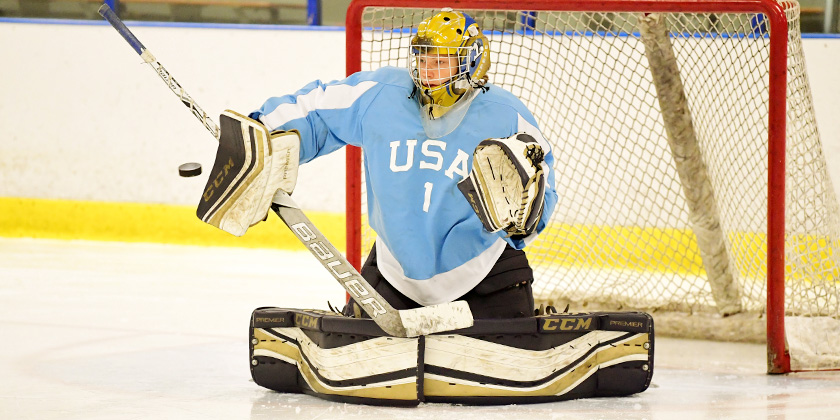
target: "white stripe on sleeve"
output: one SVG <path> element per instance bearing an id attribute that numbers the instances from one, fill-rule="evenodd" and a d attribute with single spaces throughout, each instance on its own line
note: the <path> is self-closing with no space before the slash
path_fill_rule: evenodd
<path id="1" fill-rule="evenodd" d="M 364 81 L 354 85 L 333 85 L 316 88 L 305 94 L 296 97 L 296 103 L 285 103 L 278 106 L 271 112 L 262 116 L 261 120 L 271 131 L 293 120 L 306 117 L 311 112 L 318 109 L 340 109 L 349 107 L 368 90 L 378 83 L 374 81 Z"/>

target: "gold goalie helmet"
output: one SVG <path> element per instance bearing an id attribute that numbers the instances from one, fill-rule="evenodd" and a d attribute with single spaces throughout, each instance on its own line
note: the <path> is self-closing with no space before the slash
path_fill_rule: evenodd
<path id="1" fill-rule="evenodd" d="M 410 71 L 416 87 L 416 94 L 421 106 L 421 114 L 426 132 L 432 138 L 440 137 L 454 130 L 463 118 L 470 103 L 487 81 L 486 74 L 490 65 L 488 42 L 473 18 L 463 13 L 447 8 L 420 23 L 416 34 L 410 42 L 411 56 L 409 60 Z"/>

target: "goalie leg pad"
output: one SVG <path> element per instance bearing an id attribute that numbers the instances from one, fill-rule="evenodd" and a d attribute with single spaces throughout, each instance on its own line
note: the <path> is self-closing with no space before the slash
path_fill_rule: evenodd
<path id="1" fill-rule="evenodd" d="M 400 338 L 387 336 L 372 320 L 347 318 L 323 311 L 270 308 L 262 308 L 254 311 L 251 320 L 251 375 L 257 384 L 279 392 L 306 393 L 330 400 L 378 405 L 410 406 L 419 404 L 418 393 L 420 373 L 418 366 L 418 344 L 423 338 Z"/>
<path id="2" fill-rule="evenodd" d="M 229 110 L 220 115 L 221 134 L 215 162 L 197 210 L 197 216 L 203 221 L 237 236 L 243 235 L 250 226 L 264 220 L 270 208 L 271 200 L 278 188 L 291 193 L 296 182 L 299 156 L 300 139 L 296 132 L 281 132 L 269 133 L 266 127 L 257 121 Z"/>
<path id="3" fill-rule="evenodd" d="M 648 314 L 636 312 L 600 312 L 576 314 L 557 314 L 518 319 L 476 320 L 474 326 L 456 332 L 409 338 L 388 337 L 369 319 L 355 319 L 324 311 L 274 308 L 261 308 L 254 311 L 251 320 L 251 374 L 257 384 L 281 392 L 307 393 L 330 400 L 379 405 L 415 405 L 422 401 L 473 404 L 503 404 L 544 402 L 589 397 L 624 396 L 644 391 L 649 386 L 653 371 L 653 320 Z"/>

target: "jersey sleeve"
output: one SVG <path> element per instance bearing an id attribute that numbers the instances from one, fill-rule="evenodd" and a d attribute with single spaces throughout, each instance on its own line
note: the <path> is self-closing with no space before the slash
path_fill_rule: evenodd
<path id="1" fill-rule="evenodd" d="M 544 196 L 543 212 L 534 232 L 526 237 L 514 239 L 508 236 L 504 231 L 500 231 L 499 235 L 503 237 L 510 245 L 517 249 L 521 249 L 533 242 L 540 233 L 545 230 L 558 201 L 558 196 L 555 187 L 555 179 L 554 164 L 555 160 L 550 143 L 545 138 L 537 127 L 536 122 L 529 113 L 525 116 L 520 114 L 518 122 L 517 132 L 524 132 L 534 137 L 543 149 L 545 153 L 544 160 L 541 164 L 545 173 L 547 174 Z"/>
<path id="2" fill-rule="evenodd" d="M 300 162 L 305 163 L 319 156 L 330 153 L 346 145 L 362 146 L 361 122 L 365 113 L 377 91 L 377 82 L 371 78 L 370 72 L 362 72 L 353 75 L 343 80 L 324 83 L 319 80 L 310 83 L 293 94 L 270 98 L 256 111 L 252 112 L 249 116 L 262 122 L 270 131 L 283 130 L 297 130 L 301 136 Z"/>

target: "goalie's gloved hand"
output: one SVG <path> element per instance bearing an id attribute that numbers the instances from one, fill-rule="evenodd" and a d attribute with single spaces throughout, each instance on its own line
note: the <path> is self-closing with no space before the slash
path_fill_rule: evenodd
<path id="1" fill-rule="evenodd" d="M 221 134 L 215 162 L 197 210 L 197 216 L 203 221 L 237 236 L 243 235 L 249 227 L 266 219 L 275 192 L 279 189 L 291 194 L 296 183 L 299 161 L 300 139 L 296 131 L 281 131 L 271 132 L 260 122 L 227 109 L 220 117 Z"/>
<path id="2" fill-rule="evenodd" d="M 543 209 L 546 177 L 543 167 L 544 151 L 534 138 L 527 134 L 519 133 L 508 138 L 483 140 L 477 147 L 473 155 L 473 166 L 469 176 L 457 184 L 478 216 L 487 231 L 492 232 L 503 230 L 511 236 L 522 237 L 529 235 L 535 231 Z"/>

